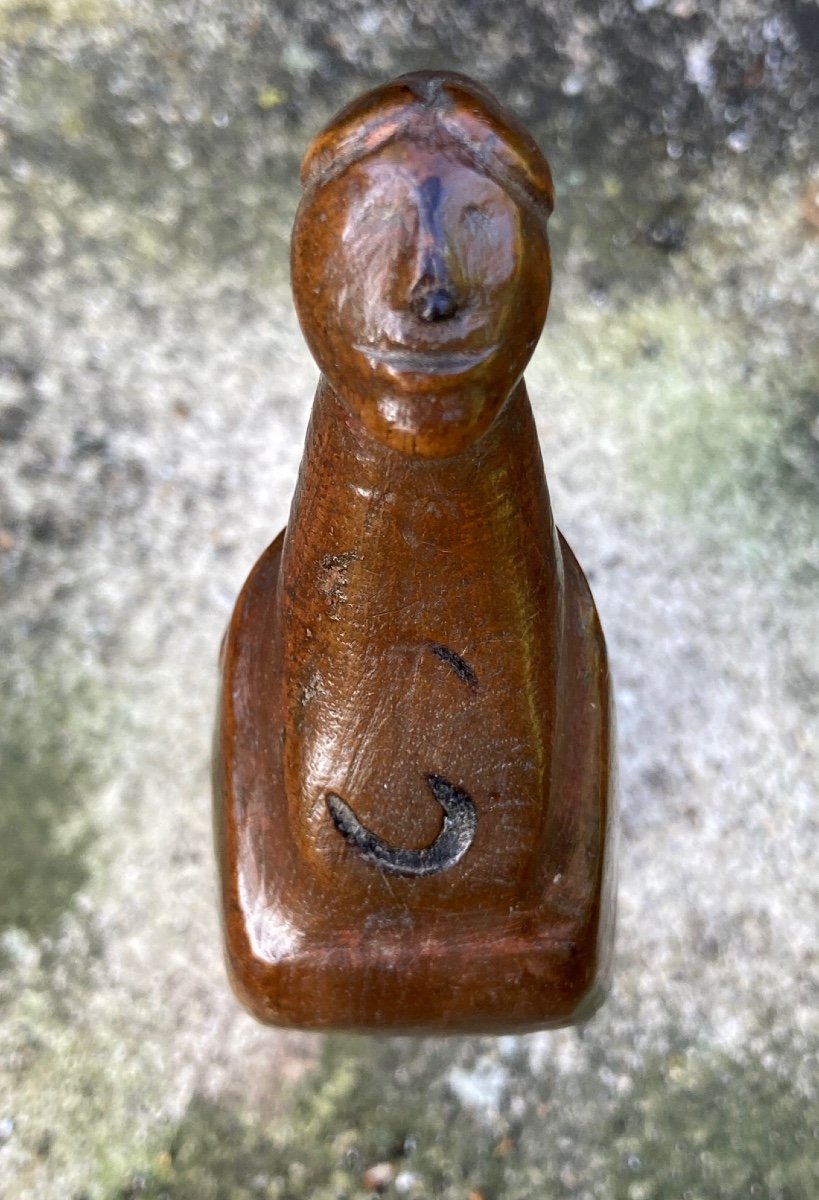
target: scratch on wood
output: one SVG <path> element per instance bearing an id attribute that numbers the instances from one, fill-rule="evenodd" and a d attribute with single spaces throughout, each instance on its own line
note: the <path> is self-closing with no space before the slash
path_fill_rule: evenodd
<path id="1" fill-rule="evenodd" d="M 450 648 L 440 643 L 429 643 L 428 649 L 443 662 L 450 666 L 461 681 L 474 689 L 478 689 L 478 679 L 473 669 L 463 658 Z"/>

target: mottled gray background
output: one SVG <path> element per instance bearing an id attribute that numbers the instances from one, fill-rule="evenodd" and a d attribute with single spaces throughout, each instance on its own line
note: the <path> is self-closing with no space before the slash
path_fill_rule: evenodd
<path id="1" fill-rule="evenodd" d="M 379 1184 L 387 1195 L 456 1200 L 709 1200 L 713 1197 L 814 1200 L 819 1193 L 819 962 L 817 955 L 819 364 L 816 348 L 819 265 L 819 11 L 815 3 L 690 0 L 416 3 L 90 0 L 0 3 L 0 263 L 0 528 L 2 751 L 0 774 L 0 1192 L 11 1200 L 360 1198 Z M 237 590 L 256 556 L 285 521 L 316 375 L 290 307 L 286 261 L 299 158 L 318 124 L 363 87 L 419 66 L 457 67 L 478 76 L 525 119 L 553 162 L 559 200 L 552 228 L 556 281 L 551 318 L 528 375 L 558 520 L 591 577 L 610 644 L 621 727 L 622 853 L 617 975 L 611 1000 L 587 1028 L 521 1038 L 430 1040 L 319 1038 L 263 1030 L 238 1010 L 223 979 L 210 842 L 208 755 L 218 641 Z"/>

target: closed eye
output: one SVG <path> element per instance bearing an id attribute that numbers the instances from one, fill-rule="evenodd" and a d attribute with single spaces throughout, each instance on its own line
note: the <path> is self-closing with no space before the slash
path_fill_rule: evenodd
<path id="1" fill-rule="evenodd" d="M 490 218 L 489 215 L 485 209 L 475 204 L 469 204 L 464 207 L 461 216 L 461 220 L 466 226 L 479 227 L 486 224 Z"/>

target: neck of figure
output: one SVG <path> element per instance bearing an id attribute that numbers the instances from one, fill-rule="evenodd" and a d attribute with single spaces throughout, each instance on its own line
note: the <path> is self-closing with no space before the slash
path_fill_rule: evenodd
<path id="1" fill-rule="evenodd" d="M 516 386 L 486 434 L 458 455 L 443 459 L 424 459 L 405 455 L 378 442 L 361 425 L 323 376 L 316 393 L 301 469 L 291 509 L 283 553 L 282 576 L 293 579 L 328 557 L 348 557 L 351 562 L 380 553 L 379 561 L 371 564 L 374 575 L 387 583 L 392 563 L 384 554 L 391 546 L 401 562 L 410 554 L 416 567 L 456 554 L 465 569 L 468 558 L 483 554 L 482 572 L 490 589 L 492 575 L 514 574 L 516 561 L 535 559 L 541 572 L 554 576 L 555 590 L 560 590 L 560 555 L 533 416 L 523 380 Z M 427 581 L 432 590 L 437 586 L 434 576 Z"/>

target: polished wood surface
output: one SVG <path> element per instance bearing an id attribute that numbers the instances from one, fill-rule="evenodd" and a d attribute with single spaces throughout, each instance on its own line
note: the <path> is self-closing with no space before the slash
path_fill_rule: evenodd
<path id="1" fill-rule="evenodd" d="M 294 228 L 292 283 L 304 335 L 322 371 L 288 526 L 257 562 L 237 602 L 224 644 L 214 759 L 215 818 L 229 974 L 238 996 L 263 1021 L 304 1028 L 447 1032 L 523 1030 L 561 1025 L 590 1016 L 606 992 L 613 934 L 613 713 L 604 639 L 586 579 L 554 524 L 534 423 L 522 375 L 545 321 L 551 274 L 546 224 L 553 202 L 548 164 L 522 126 L 480 86 L 462 76 L 430 72 L 401 77 L 350 104 L 310 145 L 301 174 L 305 190 Z"/>

